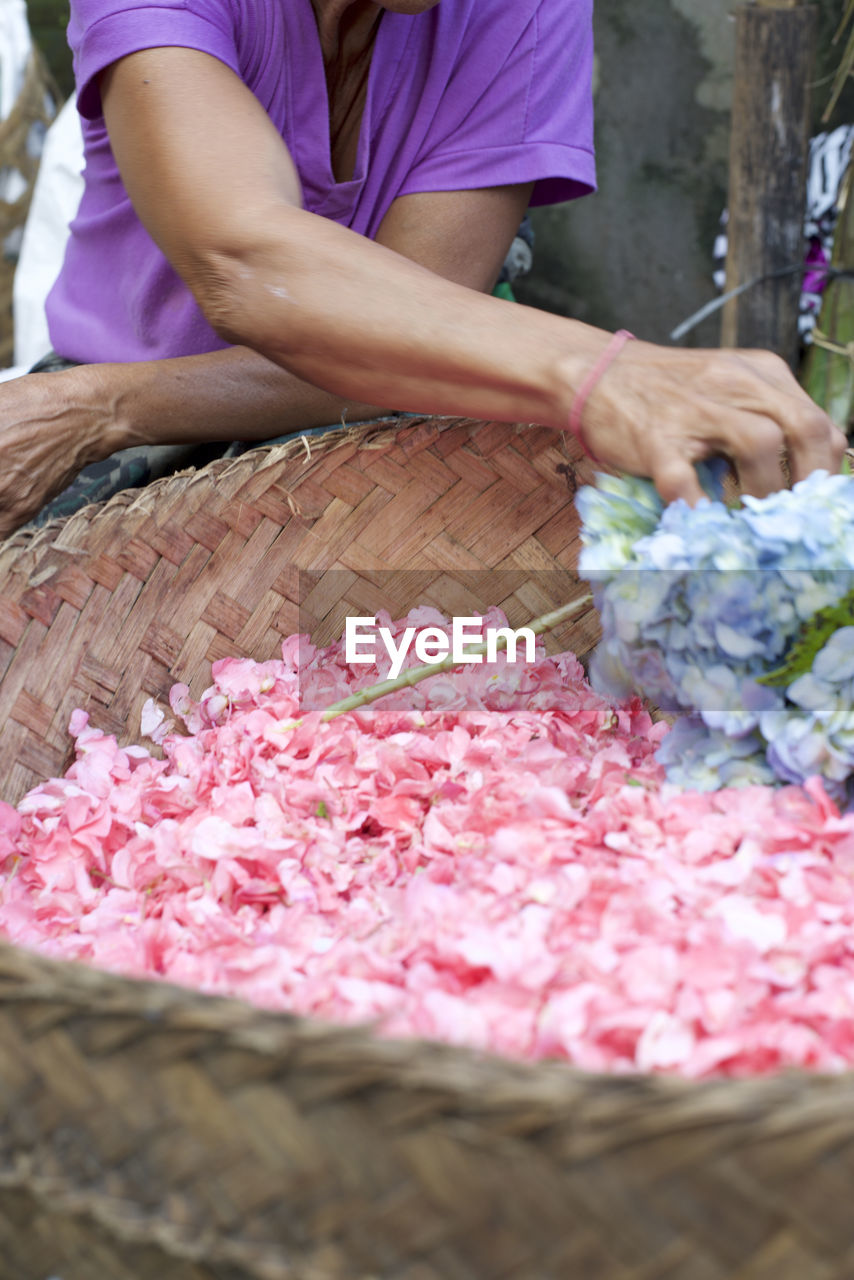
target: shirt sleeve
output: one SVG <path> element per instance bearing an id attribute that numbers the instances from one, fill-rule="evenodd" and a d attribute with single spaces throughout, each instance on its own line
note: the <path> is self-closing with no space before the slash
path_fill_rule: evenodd
<path id="1" fill-rule="evenodd" d="M 401 194 L 443 190 L 458 190 L 535 182 L 531 205 L 560 203 L 594 191 L 596 182 L 593 142 L 592 76 L 593 62 L 592 0 L 515 0 L 512 5 L 480 3 L 474 10 L 454 70 L 435 106 L 435 116 L 425 144 L 410 171 Z"/>
<path id="2" fill-rule="evenodd" d="M 102 114 L 98 76 L 111 64 L 124 56 L 150 48 L 173 46 L 190 48 L 212 55 L 238 73 L 238 61 L 232 16 L 227 0 L 159 0 L 155 5 L 148 0 L 71 0 L 68 39 L 72 51 L 79 113 L 86 119 L 98 119 Z"/>

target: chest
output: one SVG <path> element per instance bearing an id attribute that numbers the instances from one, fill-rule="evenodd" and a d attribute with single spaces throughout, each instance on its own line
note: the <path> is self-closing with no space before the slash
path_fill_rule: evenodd
<path id="1" fill-rule="evenodd" d="M 299 173 L 305 209 L 374 237 L 390 204 L 396 199 L 418 156 L 429 149 L 432 131 L 450 132 L 446 120 L 436 121 L 436 105 L 445 102 L 445 86 L 455 64 L 436 28 L 443 3 L 416 19 L 385 9 L 377 26 L 371 57 L 347 61 L 321 45 L 311 0 L 232 0 L 241 5 L 263 4 L 269 19 L 267 27 L 247 22 L 242 28 L 238 62 L 244 80 L 260 102 L 288 148 Z M 452 0 L 453 5 L 465 5 L 470 0 Z M 353 55 L 352 46 L 341 54 Z"/>
<path id="2" fill-rule="evenodd" d="M 373 49 L 372 45 L 358 57 L 343 65 L 335 64 L 326 66 L 326 79 L 328 102 L 330 151 L 333 174 L 337 183 L 349 182 L 354 176 L 360 136 L 366 104 Z"/>

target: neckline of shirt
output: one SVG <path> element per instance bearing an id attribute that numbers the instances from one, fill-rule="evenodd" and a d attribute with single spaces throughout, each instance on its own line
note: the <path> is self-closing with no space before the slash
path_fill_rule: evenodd
<path id="1" fill-rule="evenodd" d="M 368 177 L 371 155 L 371 141 L 374 122 L 380 115 L 398 68 L 403 49 L 409 35 L 413 18 L 390 11 L 383 12 L 375 40 L 352 178 L 342 182 L 336 182 L 332 165 L 328 91 L 321 47 L 311 0 L 295 0 L 301 27 L 301 38 L 288 52 L 290 68 L 288 92 L 296 163 L 302 174 L 311 175 L 315 184 L 310 194 L 317 199 L 317 207 L 329 216 L 341 217 L 351 210 Z M 299 47 L 305 52 L 306 64 L 302 69 L 295 66 L 295 52 Z M 322 173 L 316 162 L 319 157 L 322 161 Z M 323 184 L 323 191 L 317 184 L 319 179 Z"/>

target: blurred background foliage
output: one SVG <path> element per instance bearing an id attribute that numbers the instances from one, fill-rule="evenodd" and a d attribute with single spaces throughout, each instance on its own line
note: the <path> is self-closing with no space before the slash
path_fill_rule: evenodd
<path id="1" fill-rule="evenodd" d="M 851 29 L 851 23 L 854 16 L 854 0 L 848 0 L 846 10 L 839 27 L 833 39 L 833 44 L 841 49 L 839 65 L 835 76 L 830 99 L 822 119 L 827 122 L 832 118 L 833 112 L 854 71 L 854 29 Z M 847 42 L 843 45 L 842 40 L 847 29 L 849 31 Z"/>
<path id="2" fill-rule="evenodd" d="M 30 27 L 35 41 L 45 56 L 63 98 L 69 97 L 73 90 L 73 78 L 70 52 L 67 45 L 66 35 L 69 13 L 68 0 L 27 0 L 27 8 Z"/>

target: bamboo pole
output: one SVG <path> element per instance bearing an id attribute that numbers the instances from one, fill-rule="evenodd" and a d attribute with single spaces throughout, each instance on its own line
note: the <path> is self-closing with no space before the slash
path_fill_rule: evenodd
<path id="1" fill-rule="evenodd" d="M 819 316 L 801 373 L 801 383 L 810 396 L 822 407 L 843 431 L 850 434 L 854 425 L 854 277 L 838 276 L 829 280 L 825 289 Z M 837 204 L 839 215 L 834 237 L 831 266 L 841 269 L 850 268 L 854 262 L 854 163 L 850 161 Z"/>
<path id="2" fill-rule="evenodd" d="M 803 231 L 810 114 L 810 85 L 814 57 L 816 9 L 797 0 L 762 0 L 755 4 L 741 4 L 736 11 L 736 50 L 731 141 L 727 279 L 727 291 L 756 278 L 759 282 L 724 307 L 721 345 L 773 349 L 796 368 L 799 351 L 797 324 L 803 254 Z"/>

